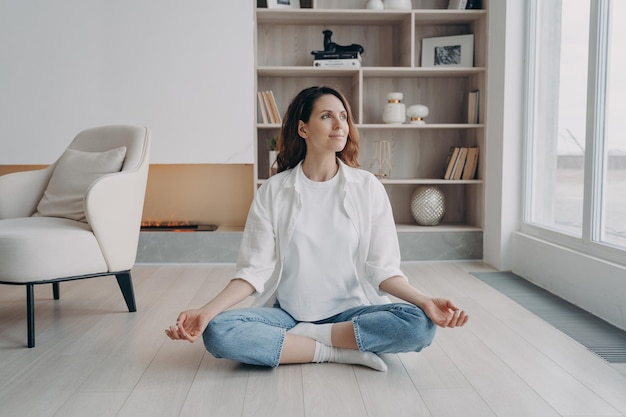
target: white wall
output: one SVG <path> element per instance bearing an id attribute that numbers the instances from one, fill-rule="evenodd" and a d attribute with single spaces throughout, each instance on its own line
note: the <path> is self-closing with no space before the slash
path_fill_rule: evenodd
<path id="1" fill-rule="evenodd" d="M 215 1 L 187 0 L 180 2 L 165 0 L 0 0 L 0 164 L 47 164 L 57 158 L 77 132 L 85 128 L 109 123 L 130 123 L 150 126 L 153 136 L 152 163 L 252 163 L 254 126 L 254 59 L 253 55 L 254 3 L 246 0 Z"/>
<path id="2" fill-rule="evenodd" d="M 524 78 L 525 65 L 524 60 L 525 41 L 524 28 L 525 2 L 492 0 L 489 3 L 488 99 L 487 141 L 486 166 L 484 248 L 483 255 L 485 262 L 501 270 L 510 270 L 512 265 L 512 234 L 519 230 L 522 209 L 522 161 Z"/>
<path id="3" fill-rule="evenodd" d="M 513 246 L 515 254 L 513 265 L 513 272 L 605 320 L 621 328 L 626 330 L 626 268 L 622 266 L 521 233 L 515 233 L 513 240 Z"/>

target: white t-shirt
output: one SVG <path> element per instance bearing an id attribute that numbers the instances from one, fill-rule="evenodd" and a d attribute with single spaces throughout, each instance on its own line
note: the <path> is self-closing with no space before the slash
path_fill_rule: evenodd
<path id="1" fill-rule="evenodd" d="M 300 214 L 290 243 L 286 252 L 282 279 L 277 294 L 280 306 L 299 321 L 317 321 L 337 314 L 351 307 L 370 304 L 359 282 L 354 261 L 359 242 L 357 233 L 342 203 L 342 192 L 339 174 L 324 182 L 316 182 L 309 180 L 299 167 L 301 185 L 302 210 Z"/>

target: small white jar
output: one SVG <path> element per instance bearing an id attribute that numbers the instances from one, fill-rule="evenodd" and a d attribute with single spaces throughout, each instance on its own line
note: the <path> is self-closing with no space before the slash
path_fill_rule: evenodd
<path id="1" fill-rule="evenodd" d="M 386 9 L 403 10 L 411 10 L 412 8 L 412 4 L 411 0 L 384 0 L 384 8 Z"/>
<path id="2" fill-rule="evenodd" d="M 387 103 L 384 108 L 382 118 L 384 123 L 389 124 L 401 124 L 405 122 L 406 118 L 406 106 L 401 102 L 403 98 L 403 93 L 399 92 L 392 92 L 387 95 Z"/>
<path id="3" fill-rule="evenodd" d="M 366 9 L 375 10 L 380 10 L 384 9 L 384 5 L 382 0 L 367 0 L 365 7 Z"/>

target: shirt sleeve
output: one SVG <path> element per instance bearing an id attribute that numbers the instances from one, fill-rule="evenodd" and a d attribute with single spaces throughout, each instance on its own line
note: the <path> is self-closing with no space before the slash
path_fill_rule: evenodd
<path id="1" fill-rule="evenodd" d="M 271 215 L 270 199 L 266 195 L 263 185 L 257 192 L 251 206 L 245 226 L 236 266 L 236 277 L 245 280 L 255 288 L 258 294 L 263 292 L 266 284 L 271 277 L 277 264 L 276 246 L 276 240 Z"/>
<path id="2" fill-rule="evenodd" d="M 380 294 L 385 294 L 379 288 L 380 283 L 393 276 L 400 276 L 408 280 L 400 268 L 401 258 L 397 232 L 390 202 L 383 185 L 379 181 L 371 182 L 370 204 L 371 210 L 371 230 L 368 254 L 365 265 L 367 278 L 369 281 Z"/>

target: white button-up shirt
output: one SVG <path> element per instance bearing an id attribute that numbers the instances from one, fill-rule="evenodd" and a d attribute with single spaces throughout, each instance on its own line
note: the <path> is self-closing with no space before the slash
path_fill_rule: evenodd
<path id="1" fill-rule="evenodd" d="M 237 261 L 236 276 L 249 282 L 256 290 L 257 301 L 255 305 L 265 305 L 274 303 L 276 289 L 280 283 L 285 255 L 301 210 L 300 186 L 296 167 L 273 176 L 258 189 L 249 212 Z M 401 258 L 396 229 L 388 196 L 382 184 L 374 175 L 367 171 L 349 167 L 339 160 L 340 169 L 338 174 L 342 183 L 344 207 L 359 236 L 358 250 L 354 261 L 359 280 L 368 299 L 373 304 L 381 304 L 391 302 L 379 288 L 381 282 L 393 276 L 406 277 L 400 269 Z"/>

